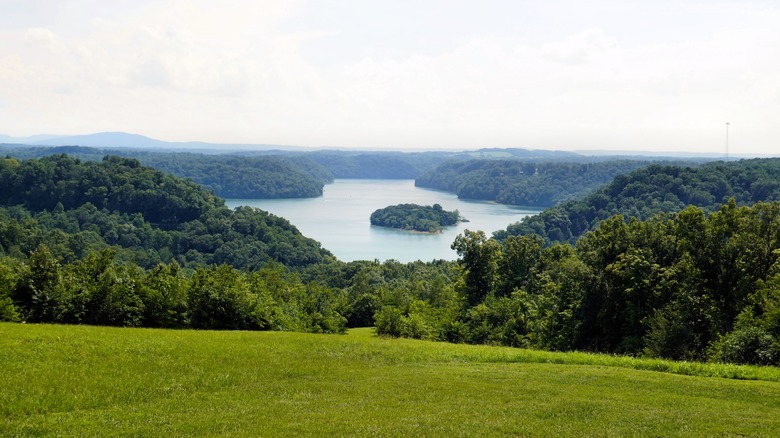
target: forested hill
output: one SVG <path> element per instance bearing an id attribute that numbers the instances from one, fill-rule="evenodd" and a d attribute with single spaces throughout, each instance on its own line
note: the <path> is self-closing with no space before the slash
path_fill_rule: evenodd
<path id="1" fill-rule="evenodd" d="M 433 188 L 456 193 L 459 198 L 489 200 L 505 204 L 540 207 L 550 207 L 564 200 L 584 196 L 599 186 L 612 180 L 616 175 L 649 165 L 649 161 L 620 160 L 588 163 L 538 162 L 512 160 L 487 160 L 451 161 L 443 164 L 417 178 L 415 185 L 419 187 Z"/>
<path id="2" fill-rule="evenodd" d="M 146 152 L 132 154 L 144 164 L 177 176 L 189 178 L 224 198 L 263 199 L 315 197 L 322 195 L 324 183 L 333 182 L 333 176 L 329 171 L 313 161 L 303 157 L 262 156 L 258 157 L 244 157 L 232 155 L 207 155 L 191 153 L 158 153 Z"/>
<path id="3" fill-rule="evenodd" d="M 322 151 L 303 153 L 299 154 L 316 162 L 331 172 L 335 178 L 409 179 L 418 179 L 426 175 L 435 174 L 437 169 L 449 162 L 462 164 L 480 162 L 492 163 L 508 161 L 513 163 L 530 162 L 559 163 L 593 163 L 612 160 L 608 157 L 591 157 L 570 152 L 556 151 L 531 150 L 512 148 L 506 149 L 486 148 L 472 151 L 451 152 L 439 151 L 418 152 L 358 151 Z M 455 187 L 445 187 L 425 186 L 455 192 Z"/>
<path id="4" fill-rule="evenodd" d="M 653 165 L 619 177 L 583 201 L 564 203 L 509 229 L 527 235 L 490 239 L 481 231 L 464 231 L 451 245 L 461 258 L 456 262 L 338 261 L 313 241 L 302 236 L 287 220 L 251 208 L 227 209 L 219 198 L 194 183 L 142 166 L 136 159 L 113 157 L 85 163 L 63 154 L 40 159 L 0 158 L 0 320 L 212 329 L 268 329 L 340 333 L 347 327 L 374 325 L 384 335 L 561 350 L 582 350 L 692 360 L 780 365 L 780 202 L 737 206 L 780 197 L 780 158 L 709 164 L 698 168 Z M 545 245 L 545 240 L 568 240 L 591 227 L 576 244 Z M 653 218 L 627 221 L 629 215 Z"/>
<path id="5" fill-rule="evenodd" d="M 93 251 L 112 247 L 119 251 L 119 258 L 133 261 L 143 267 L 150 267 L 160 262 L 176 261 L 187 268 L 227 262 L 237 268 L 262 266 L 274 260 L 288 266 L 303 266 L 320 262 L 332 256 L 315 241 L 305 237 L 286 220 L 252 208 L 229 210 L 221 199 L 194 183 L 141 165 L 139 160 L 108 156 L 103 160 L 82 162 L 64 154 L 22 161 L 11 158 L 0 159 L 0 255 L 24 256 L 35 250 L 39 244 L 46 243 L 57 257 L 66 262 L 77 260 Z"/>
<path id="6" fill-rule="evenodd" d="M 393 152 L 358 152 L 336 151 L 319 151 L 302 154 L 301 156 L 310 159 L 328 170 L 336 178 L 394 179 L 413 179 L 426 171 L 447 160 L 451 153 L 437 152 L 415 153 Z"/>
<path id="7" fill-rule="evenodd" d="M 649 161 L 615 160 L 611 157 L 591 157 L 555 151 L 532 151 L 520 149 L 482 149 L 474 151 L 454 152 L 321 151 L 307 152 L 273 151 L 211 152 L 181 152 L 127 149 L 104 149 L 76 146 L 47 147 L 18 145 L 0 145 L 0 153 L 20 159 L 37 158 L 64 153 L 84 161 L 101 160 L 106 154 L 138 159 L 142 164 L 185 178 L 189 178 L 223 198 L 261 199 L 315 197 L 323 195 L 324 185 L 336 178 L 400 179 L 416 179 L 419 186 L 455 192 L 462 198 L 485 199 L 514 205 L 549 206 L 568 198 L 583 195 L 599 185 L 607 182 L 617 173 L 629 171 Z"/>
<path id="8" fill-rule="evenodd" d="M 458 252 L 463 275 L 457 281 L 468 307 L 453 319 L 449 306 L 431 298 L 427 303 L 401 303 L 382 307 L 375 315 L 377 332 L 381 334 L 559 350 L 582 350 L 689 360 L 780 365 L 780 203 L 759 203 L 739 208 L 733 200 L 709 215 L 697 207 L 688 207 L 680 212 L 659 215 L 645 221 L 624 219 L 619 214 L 601 222 L 576 243 L 545 246 L 539 235 L 511 236 L 500 243 L 481 232 L 466 231 L 455 239 L 453 248 Z"/>
<path id="9" fill-rule="evenodd" d="M 250 156 L 180 152 L 167 152 L 143 150 L 108 149 L 74 146 L 50 147 L 36 147 L 4 145 L 0 149 L 2 153 L 19 159 L 38 158 L 65 153 L 72 157 L 87 161 L 98 161 L 108 154 L 138 159 L 140 163 L 172 174 L 179 177 L 191 179 L 222 198 L 260 199 L 316 197 L 322 195 L 324 184 L 332 182 L 333 176 L 331 172 L 308 158 L 301 156 L 280 156 L 276 155 Z"/>
<path id="10" fill-rule="evenodd" d="M 655 164 L 624 175 L 619 175 L 610 183 L 581 200 L 572 200 L 546 210 L 538 215 L 528 218 L 494 234 L 499 240 L 514 235 L 538 234 L 548 242 L 574 242 L 599 222 L 619 213 L 627 218 L 647 219 L 658 213 L 667 213 L 679 211 L 692 204 L 706 211 L 716 211 L 733 197 L 738 205 L 749 205 L 759 201 L 771 201 L 780 200 L 780 158 L 743 160 L 732 162 L 714 162 L 695 167 L 663 165 Z"/>
<path id="11" fill-rule="evenodd" d="M 170 151 L 64 146 L 52 147 L 0 144 L 0 153 L 20 159 L 37 158 L 64 153 L 83 160 L 99 160 L 106 155 L 115 155 L 138 159 L 143 164 L 183 177 L 189 178 L 213 191 L 220 197 L 254 198 L 307 197 L 322 195 L 322 184 L 332 182 L 334 178 L 400 179 L 412 179 L 448 160 L 454 159 L 463 160 L 471 159 L 473 153 L 435 152 L 333 151 L 295 152 L 285 151 L 247 151 L 226 153 L 214 150 L 210 153 L 196 152 L 174 152 Z M 489 152 L 473 152 L 480 156 L 491 156 L 496 154 Z"/>
<path id="12" fill-rule="evenodd" d="M 143 167 L 137 160 L 108 156 L 101 162 L 81 162 L 64 155 L 21 161 L 10 158 L 0 160 L 0 205 L 8 206 L 19 205 L 34 212 L 57 209 L 71 210 L 90 202 L 96 208 L 127 214 L 140 213 L 147 221 L 158 224 L 175 225 L 197 219 L 209 210 L 224 206 L 224 201 L 190 181 L 180 179 L 148 167 Z"/>

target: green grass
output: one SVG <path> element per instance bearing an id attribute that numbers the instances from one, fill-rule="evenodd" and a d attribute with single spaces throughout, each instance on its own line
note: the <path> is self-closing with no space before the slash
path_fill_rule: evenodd
<path id="1" fill-rule="evenodd" d="M 516 349 L 376 338 L 369 329 L 352 330 L 348 336 L 261 332 L 176 331 L 75 326 L 0 324 L 0 436 L 543 436 L 780 436 L 780 370 L 776 368 L 743 367 L 652 361 L 577 353 L 550 353 Z M 729 376 L 747 380 L 706 376 Z"/>

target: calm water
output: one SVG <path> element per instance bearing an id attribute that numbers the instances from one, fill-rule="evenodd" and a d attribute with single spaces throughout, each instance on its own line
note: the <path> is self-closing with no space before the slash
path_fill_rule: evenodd
<path id="1" fill-rule="evenodd" d="M 496 230 L 502 229 L 528 215 L 536 214 L 540 210 L 503 205 L 487 202 L 459 200 L 454 194 L 415 187 L 413 180 L 378 180 L 340 179 L 324 187 L 324 196 L 317 198 L 267 200 L 228 199 L 227 204 L 230 208 L 246 205 L 259 208 L 287 219 L 305 235 L 318 241 L 342 261 L 378 259 L 382 261 L 392 259 L 404 262 L 439 259 L 455 260 L 458 256 L 450 247 L 456 236 L 466 230 L 484 230 L 488 235 Z M 458 210 L 469 222 L 446 228 L 441 234 L 421 234 L 370 225 L 369 216 L 377 209 L 401 203 L 413 203 L 423 205 L 439 204 L 446 210 Z"/>

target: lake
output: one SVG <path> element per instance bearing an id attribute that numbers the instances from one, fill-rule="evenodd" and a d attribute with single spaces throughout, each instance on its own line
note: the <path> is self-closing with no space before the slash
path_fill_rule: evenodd
<path id="1" fill-rule="evenodd" d="M 418 260 L 429 261 L 436 259 L 455 260 L 458 256 L 450 247 L 456 236 L 466 230 L 484 230 L 489 237 L 493 231 L 503 229 L 527 216 L 538 213 L 540 209 L 503 205 L 490 202 L 461 200 L 451 193 L 415 187 L 413 180 L 337 179 L 334 183 L 325 185 L 323 197 L 296 199 L 227 199 L 227 205 L 231 208 L 244 205 L 258 208 L 287 219 L 305 235 L 318 241 L 342 261 L 395 259 L 401 262 L 409 262 Z M 446 211 L 458 210 L 468 221 L 445 229 L 441 234 L 423 234 L 370 225 L 370 216 L 375 210 L 389 206 L 404 203 L 427 205 L 440 204 Z"/>

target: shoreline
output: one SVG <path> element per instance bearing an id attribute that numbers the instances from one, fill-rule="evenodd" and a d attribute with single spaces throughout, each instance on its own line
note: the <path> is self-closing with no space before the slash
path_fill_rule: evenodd
<path id="1" fill-rule="evenodd" d="M 440 226 L 440 228 L 434 231 L 423 231 L 412 229 L 400 228 L 375 224 L 371 223 L 371 226 L 379 227 L 394 230 L 402 231 L 411 233 L 416 234 L 424 234 L 428 235 L 443 234 L 444 228 L 449 227 L 454 227 L 462 223 L 467 223 L 471 221 L 467 220 L 458 220 L 455 224 L 451 225 L 444 226 Z"/>

